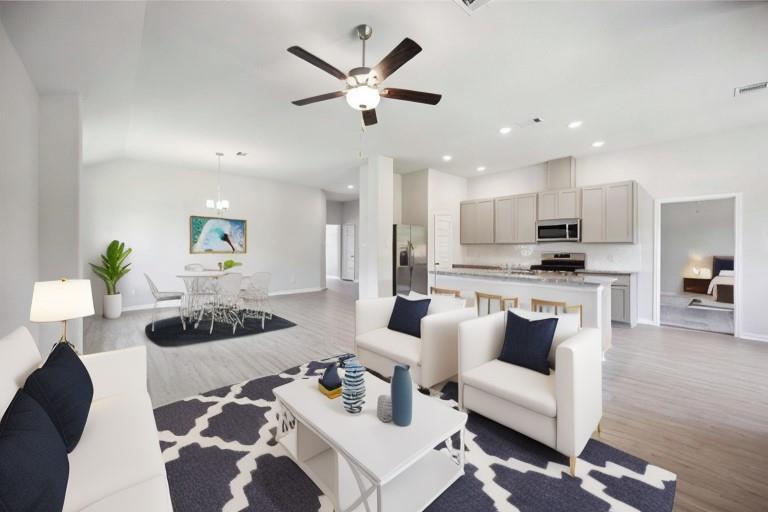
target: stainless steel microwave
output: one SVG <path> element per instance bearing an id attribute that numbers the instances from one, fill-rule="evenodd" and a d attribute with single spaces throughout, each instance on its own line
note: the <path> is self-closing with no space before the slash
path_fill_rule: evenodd
<path id="1" fill-rule="evenodd" d="M 537 229 L 537 242 L 555 242 L 559 241 L 578 242 L 581 240 L 580 225 L 580 219 L 558 219 L 556 220 L 548 220 L 538 221 L 536 225 Z"/>

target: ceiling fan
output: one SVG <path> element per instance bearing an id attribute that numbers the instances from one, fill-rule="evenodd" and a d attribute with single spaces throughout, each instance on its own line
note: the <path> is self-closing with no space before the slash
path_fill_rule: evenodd
<path id="1" fill-rule="evenodd" d="M 380 90 L 379 85 L 399 68 L 418 54 L 423 49 L 414 41 L 407 37 L 399 44 L 373 68 L 365 67 L 365 43 L 372 35 L 372 28 L 368 25 L 358 25 L 355 30 L 362 43 L 362 66 L 351 69 L 347 74 L 298 46 L 291 46 L 287 51 L 337 78 L 346 82 L 346 89 L 338 91 L 293 101 L 293 105 L 302 106 L 317 102 L 345 96 L 349 106 L 362 112 L 363 124 L 369 126 L 377 123 L 376 107 L 379 103 L 381 97 L 399 100 L 435 105 L 441 100 L 441 95 L 411 90 L 387 87 Z"/>

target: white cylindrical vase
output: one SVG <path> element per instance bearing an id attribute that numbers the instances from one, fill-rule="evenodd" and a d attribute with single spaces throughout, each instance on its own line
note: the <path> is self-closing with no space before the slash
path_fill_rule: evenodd
<path id="1" fill-rule="evenodd" d="M 122 308 L 122 297 L 120 293 L 112 295 L 104 295 L 103 300 L 103 316 L 108 319 L 116 319 L 121 316 Z"/>

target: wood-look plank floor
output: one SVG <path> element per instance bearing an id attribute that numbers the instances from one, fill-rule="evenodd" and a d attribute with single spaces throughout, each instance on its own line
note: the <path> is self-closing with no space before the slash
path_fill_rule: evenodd
<path id="1" fill-rule="evenodd" d="M 617 326 L 604 368 L 604 412 L 602 441 L 678 474 L 676 512 L 768 511 L 768 350 L 767 344 L 738 340 L 728 336 L 679 329 L 641 326 L 632 329 Z M 178 348 L 159 348 L 145 338 L 143 330 L 151 315 L 145 311 L 128 313 L 116 321 L 94 319 L 86 323 L 86 353 L 142 344 L 148 347 L 149 392 L 157 406 L 214 388 L 274 373 L 297 364 L 351 350 L 354 327 L 354 285 L 329 280 L 329 291 L 272 298 L 275 313 L 299 324 L 294 328 L 252 336 Z M 172 316 L 172 310 L 164 310 L 162 316 Z"/>

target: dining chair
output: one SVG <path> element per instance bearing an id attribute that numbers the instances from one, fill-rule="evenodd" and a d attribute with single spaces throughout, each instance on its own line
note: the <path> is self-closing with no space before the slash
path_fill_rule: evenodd
<path id="1" fill-rule="evenodd" d="M 241 298 L 243 302 L 242 319 L 243 325 L 246 318 L 261 319 L 262 331 L 265 327 L 265 321 L 272 318 L 272 310 L 269 298 L 269 287 L 272 275 L 268 272 L 257 272 L 244 279 L 244 286 L 241 294 Z"/>
<path id="2" fill-rule="evenodd" d="M 184 292 L 179 292 L 159 291 L 149 275 L 145 273 L 145 277 L 147 281 L 154 299 L 154 303 L 152 313 L 152 322 L 151 331 L 154 332 L 155 328 L 156 310 L 159 302 L 179 300 L 179 314 L 181 319 L 183 330 L 186 330 L 186 325 L 183 308 L 183 304 Z"/>
<path id="3" fill-rule="evenodd" d="M 552 311 L 555 316 L 565 313 L 577 313 L 579 316 L 579 327 L 583 327 L 583 307 L 581 304 L 568 306 L 566 302 L 560 301 L 554 301 L 532 298 L 531 301 L 531 310 L 535 312 L 545 312 Z"/>
<path id="4" fill-rule="evenodd" d="M 241 283 L 244 276 L 240 273 L 229 273 L 219 276 L 216 280 L 216 295 L 212 312 L 210 331 L 212 333 L 215 320 L 232 325 L 232 333 L 234 334 L 238 325 L 245 326 L 239 317 L 240 305 L 240 299 Z"/>
<path id="5" fill-rule="evenodd" d="M 453 289 L 440 288 L 434 287 L 430 287 L 430 295 L 446 295 L 453 296 L 457 298 L 461 298 L 461 291 Z"/>
<path id="6" fill-rule="evenodd" d="M 478 316 L 483 316 L 481 301 L 486 300 L 487 305 L 485 314 L 492 314 L 492 305 L 497 302 L 498 306 L 498 311 L 503 311 L 509 308 L 518 308 L 519 299 L 516 297 L 506 297 L 496 294 L 492 294 L 476 291 L 475 294 L 475 299 Z"/>

